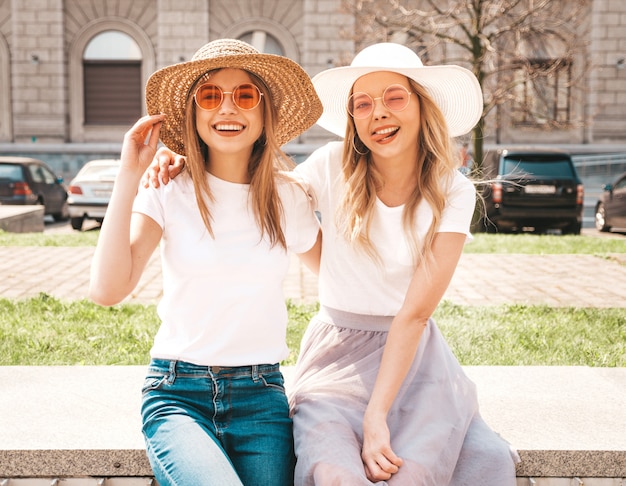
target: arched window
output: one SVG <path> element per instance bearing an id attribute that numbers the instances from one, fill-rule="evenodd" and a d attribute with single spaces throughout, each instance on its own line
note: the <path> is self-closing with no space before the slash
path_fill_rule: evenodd
<path id="1" fill-rule="evenodd" d="M 230 25 L 226 30 L 220 32 L 220 37 L 240 39 L 251 44 L 261 52 L 285 56 L 297 62 L 300 62 L 300 54 L 297 41 L 289 30 L 278 22 L 266 18 L 258 17 L 250 17 Z"/>
<path id="2" fill-rule="evenodd" d="M 142 115 L 142 75 L 141 71 L 142 57 L 140 48 L 130 36 L 120 31 L 108 30 L 98 34 L 91 39 L 85 48 L 83 55 L 84 120 L 85 125 L 127 125 L 137 120 Z"/>
<path id="3" fill-rule="evenodd" d="M 269 54 L 281 55 L 285 55 L 284 49 L 278 40 L 270 34 L 261 30 L 256 30 L 254 31 L 247 32 L 239 37 L 239 39 L 252 45 L 261 52 Z"/>

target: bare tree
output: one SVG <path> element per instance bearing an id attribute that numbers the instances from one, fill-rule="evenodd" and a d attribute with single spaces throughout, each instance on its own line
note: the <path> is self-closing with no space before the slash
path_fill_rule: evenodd
<path id="1" fill-rule="evenodd" d="M 496 132 L 501 122 L 499 107 L 505 108 L 511 122 L 518 126 L 533 126 L 542 129 L 567 128 L 584 122 L 582 114 L 579 118 L 572 110 L 574 88 L 582 89 L 587 69 L 584 53 L 586 48 L 584 31 L 589 25 L 591 0 L 343 0 L 343 6 L 357 17 L 356 31 L 351 33 L 359 49 L 373 42 L 392 41 L 404 44 L 416 50 L 424 63 L 446 63 L 463 65 L 475 74 L 483 90 L 484 106 L 482 117 L 472 132 L 474 165 L 472 171 L 475 176 L 481 176 L 486 116 L 496 110 Z"/>

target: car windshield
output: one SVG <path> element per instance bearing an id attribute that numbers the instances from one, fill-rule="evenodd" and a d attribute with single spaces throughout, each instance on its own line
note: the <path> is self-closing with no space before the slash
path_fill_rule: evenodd
<path id="1" fill-rule="evenodd" d="M 0 179 L 3 179 L 13 181 L 19 181 L 23 179 L 21 167 L 19 165 L 5 164 L 0 164 Z"/>
<path id="2" fill-rule="evenodd" d="M 571 164 L 568 160 L 531 160 L 509 157 L 505 157 L 504 162 L 504 173 L 509 174 L 513 173 L 518 175 L 531 174 L 539 176 L 558 177 L 574 177 Z"/>

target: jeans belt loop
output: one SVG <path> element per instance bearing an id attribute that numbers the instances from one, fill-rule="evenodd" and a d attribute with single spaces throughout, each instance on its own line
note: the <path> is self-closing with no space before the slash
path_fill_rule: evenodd
<path id="1" fill-rule="evenodd" d="M 252 365 L 251 368 L 251 373 L 253 381 L 255 381 L 255 382 L 259 380 L 259 366 L 257 365 Z"/>
<path id="2" fill-rule="evenodd" d="M 167 379 L 167 384 L 172 385 L 173 384 L 176 378 L 176 369 L 177 361 L 175 360 L 171 360 L 169 364 L 169 371 Z"/>

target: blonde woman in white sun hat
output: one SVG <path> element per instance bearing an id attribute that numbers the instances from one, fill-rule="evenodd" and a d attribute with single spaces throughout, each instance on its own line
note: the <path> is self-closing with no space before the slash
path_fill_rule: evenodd
<path id="1" fill-rule="evenodd" d="M 288 391 L 294 419 L 294 435 L 297 459 L 295 478 L 296 486 L 320 485 L 477 486 L 514 486 L 517 453 L 481 420 L 475 386 L 464 372 L 431 317 L 449 285 L 466 242 L 472 239 L 469 230 L 476 199 L 474 185 L 457 170 L 460 162 L 453 138 L 468 133 L 480 118 L 483 103 L 481 89 L 473 73 L 458 66 L 423 66 L 416 53 L 401 45 L 383 42 L 366 48 L 357 55 L 351 65 L 327 70 L 312 78 L 325 110 L 317 124 L 345 140 L 326 144 L 295 169 L 313 188 L 323 232 L 319 278 L 320 310 L 310 324 L 303 339 L 292 385 Z M 165 151 L 160 153 L 160 174 L 167 179 L 179 170 L 167 168 L 175 156 Z M 154 161 L 151 181 L 155 183 L 158 164 Z"/>
<path id="2" fill-rule="evenodd" d="M 469 229 L 476 198 L 474 185 L 458 171 L 458 153 L 452 138 L 469 132 L 478 120 L 483 108 L 482 92 L 474 75 L 464 68 L 448 65 L 424 67 L 415 52 L 399 44 L 383 43 L 367 47 L 356 56 L 350 66 L 329 69 L 312 78 L 325 110 L 317 123 L 345 140 L 326 144 L 295 169 L 314 189 L 323 233 L 319 279 L 320 310 L 304 335 L 289 398 L 294 415 L 294 435 L 297 459 L 295 485 L 429 485 L 514 486 L 516 452 L 484 423 L 479 414 L 475 387 L 464 372 L 431 317 L 450 283 L 465 243 L 471 239 Z"/>
<path id="3" fill-rule="evenodd" d="M 286 343 L 287 311 L 281 285 L 289 263 L 288 251 L 303 253 L 313 248 L 320 230 L 305 187 L 292 176 L 291 163 L 279 147 L 309 128 L 321 113 L 321 105 L 307 74 L 296 63 L 284 57 L 260 53 L 251 46 L 238 40 L 224 39 L 206 44 L 190 61 L 166 67 L 151 75 L 146 88 L 146 102 L 149 115 L 140 119 L 125 135 L 121 156 L 122 164 L 98 241 L 92 267 L 90 298 L 103 305 L 118 304 L 134 289 L 151 254 L 160 245 L 164 288 L 158 311 L 161 323 L 151 350 L 151 360 L 143 388 L 142 417 L 147 453 L 159 485 L 292 486 L 294 461 L 292 423 L 279 364 L 289 353 Z M 141 188 L 135 198 L 142 174 L 153 159 L 159 138 L 171 149 L 187 157 L 187 171 L 169 185 L 156 188 Z"/>

